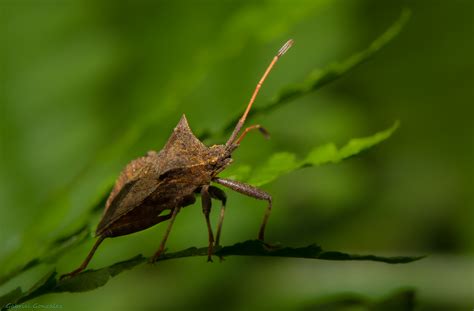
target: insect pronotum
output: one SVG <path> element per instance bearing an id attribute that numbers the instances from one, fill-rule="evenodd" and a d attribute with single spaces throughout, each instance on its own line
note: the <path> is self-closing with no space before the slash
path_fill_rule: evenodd
<path id="1" fill-rule="evenodd" d="M 267 193 L 251 185 L 228 179 L 221 178 L 217 175 L 232 163 L 231 156 L 249 131 L 257 129 L 267 137 L 268 133 L 259 125 L 253 125 L 241 131 L 249 112 L 262 85 L 276 62 L 293 45 L 293 40 L 289 40 L 281 48 L 268 66 L 256 87 L 244 112 L 226 143 L 222 145 L 205 146 L 192 132 L 184 115 L 181 118 L 163 149 L 159 152 L 149 151 L 147 155 L 131 161 L 120 174 L 106 202 L 104 212 L 96 230 L 97 240 L 84 261 L 76 270 L 62 276 L 61 278 L 74 276 L 85 269 L 98 247 L 105 239 L 129 234 L 143 230 L 168 219 L 169 223 L 158 249 L 150 261 L 155 262 L 164 251 L 166 242 L 175 219 L 181 208 L 195 203 L 195 194 L 201 194 L 202 207 L 208 230 L 208 261 L 212 261 L 212 250 L 219 245 L 226 203 L 226 194 L 220 189 L 210 184 L 212 182 L 257 199 L 267 201 L 268 205 L 257 238 L 264 241 L 265 228 L 272 208 L 272 197 Z M 211 199 L 222 201 L 215 240 L 210 221 Z"/>

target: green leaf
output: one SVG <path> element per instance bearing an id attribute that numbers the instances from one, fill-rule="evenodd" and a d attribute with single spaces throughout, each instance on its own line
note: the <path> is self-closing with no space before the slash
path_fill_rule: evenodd
<path id="1" fill-rule="evenodd" d="M 379 132 L 372 136 L 363 138 L 356 138 L 349 141 L 345 146 L 340 149 L 339 154 L 339 160 L 333 163 L 336 163 L 343 159 L 345 159 L 357 154 L 375 145 L 376 145 L 390 137 L 393 133 L 399 126 L 399 122 L 397 120 L 392 127 L 384 131 Z"/>
<path id="2" fill-rule="evenodd" d="M 228 174 L 238 180 L 247 182 L 255 186 L 260 186 L 268 183 L 278 178 L 283 175 L 298 169 L 307 167 L 318 166 L 330 163 L 337 163 L 343 160 L 356 155 L 382 142 L 391 136 L 398 127 L 400 123 L 397 121 L 389 128 L 367 137 L 351 139 L 348 143 L 339 149 L 332 143 L 327 144 L 317 147 L 310 151 L 306 157 L 302 160 L 297 160 L 296 155 L 288 152 L 280 152 L 275 154 L 264 164 L 260 167 L 253 170 L 249 175 L 250 166 L 244 165 L 245 169 L 236 168 Z M 222 174 L 229 178 L 225 170 Z M 239 172 L 246 172 L 242 175 L 239 175 Z"/>
<path id="3" fill-rule="evenodd" d="M 365 260 L 381 262 L 392 264 L 403 263 L 407 263 L 421 259 L 423 257 L 384 257 L 372 255 L 364 255 L 350 254 L 333 251 L 323 251 L 321 247 L 315 244 L 304 247 L 300 247 L 296 248 L 292 247 L 287 247 L 276 245 L 269 245 L 258 240 L 248 240 L 248 241 L 225 247 L 216 252 L 216 255 L 223 256 L 233 255 L 248 256 L 261 256 L 282 257 L 305 258 L 327 260 Z M 207 250 L 204 247 L 202 251 Z"/>
<path id="4" fill-rule="evenodd" d="M 22 292 L 20 287 L 0 297 L 1 306 L 5 306 L 9 303 L 17 303 L 24 302 L 45 294 L 65 292 L 81 292 L 90 291 L 103 286 L 113 277 L 125 271 L 147 262 L 147 258 L 139 255 L 128 260 L 117 263 L 110 266 L 95 270 L 87 270 L 72 278 L 58 280 L 56 271 L 50 272 L 43 277 L 30 289 L 26 292 Z M 372 255 L 361 255 L 330 251 L 324 251 L 321 247 L 314 244 L 303 247 L 289 247 L 278 245 L 270 245 L 258 240 L 249 240 L 244 242 L 220 248 L 213 254 L 220 257 L 231 256 L 254 256 L 275 257 L 304 258 L 326 260 L 363 260 L 374 261 L 392 264 L 413 262 L 424 257 L 384 257 Z M 170 253 L 165 253 L 158 261 L 197 256 L 207 256 L 207 247 L 196 248 L 195 246 L 181 251 Z"/>
<path id="5" fill-rule="evenodd" d="M 322 69 L 314 69 L 302 82 L 285 87 L 269 102 L 262 106 L 253 108 L 248 115 L 248 119 L 255 116 L 268 113 L 281 106 L 297 98 L 305 95 L 317 90 L 323 86 L 336 80 L 344 75 L 351 70 L 369 59 L 390 42 L 398 35 L 411 16 L 411 11 L 408 9 L 404 9 L 401 14 L 398 20 L 393 23 L 383 34 L 376 39 L 365 49 L 354 54 L 348 58 L 340 62 L 333 63 Z M 227 132 L 233 129 L 240 117 L 240 115 L 229 121 L 222 132 Z"/>
<path id="6" fill-rule="evenodd" d="M 265 165 L 255 170 L 248 180 L 249 183 L 256 186 L 262 185 L 271 181 L 275 179 L 279 176 L 283 175 L 292 171 L 296 170 L 300 165 L 296 159 L 296 155 L 292 153 L 286 152 L 279 152 L 270 157 L 270 158 Z"/>

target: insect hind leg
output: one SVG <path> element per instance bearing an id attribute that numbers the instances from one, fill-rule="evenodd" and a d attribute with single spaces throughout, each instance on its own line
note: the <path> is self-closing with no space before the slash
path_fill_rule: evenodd
<path id="1" fill-rule="evenodd" d="M 78 268 L 71 272 L 66 274 L 61 275 L 60 280 L 67 278 L 74 277 L 85 269 L 92 258 L 94 254 L 98 247 L 103 241 L 107 237 L 103 235 L 101 235 L 98 240 L 97 240 L 87 256 L 83 262 Z"/>
<path id="2" fill-rule="evenodd" d="M 268 203 L 267 209 L 266 209 L 262 223 L 259 230 L 258 239 L 264 242 L 265 228 L 269 217 L 271 212 L 272 206 L 272 199 L 271 195 L 262 190 L 248 184 L 228 179 L 221 178 L 215 177 L 213 181 L 224 186 L 236 191 L 240 193 L 256 199 L 262 200 L 266 200 Z"/>

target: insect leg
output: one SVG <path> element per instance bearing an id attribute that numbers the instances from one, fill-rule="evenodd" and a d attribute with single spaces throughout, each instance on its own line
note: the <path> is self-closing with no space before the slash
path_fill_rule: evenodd
<path id="1" fill-rule="evenodd" d="M 152 263 L 158 260 L 158 259 L 164 251 L 166 242 L 168 238 L 170 232 L 175 219 L 180 209 L 179 205 L 178 207 L 175 207 L 172 212 L 171 218 L 164 236 L 162 240 L 159 248 L 152 258 L 150 259 L 150 263 Z"/>
<path id="2" fill-rule="evenodd" d="M 269 203 L 265 213 L 259 232 L 258 237 L 259 240 L 264 241 L 265 228 L 269 217 L 271 212 L 272 204 L 272 197 L 267 193 L 255 187 L 248 184 L 232 180 L 217 177 L 212 180 L 215 182 L 238 192 L 245 195 L 261 200 L 265 200 Z"/>
<path id="3" fill-rule="evenodd" d="M 212 262 L 212 255 L 214 240 L 214 238 L 210 221 L 209 217 L 212 203 L 211 200 L 211 196 L 209 192 L 209 187 L 210 186 L 206 185 L 201 188 L 201 196 L 202 206 L 203 212 L 205 217 L 208 230 L 208 236 L 209 240 L 208 249 L 208 262 Z"/>
<path id="4" fill-rule="evenodd" d="M 85 269 L 92 258 L 94 254 L 98 247 L 106 237 L 107 236 L 101 235 L 95 243 L 91 250 L 84 261 L 83 262 L 77 269 L 69 273 L 65 274 L 60 277 L 61 280 L 65 278 L 72 277 L 73 277 L 78 274 Z"/>
<path id="5" fill-rule="evenodd" d="M 262 133 L 266 139 L 270 139 L 270 135 L 268 131 L 260 125 L 258 123 L 257 125 L 253 125 L 246 128 L 236 142 L 237 145 L 240 144 L 240 143 L 250 130 L 258 129 L 260 133 Z"/>
<path id="6" fill-rule="evenodd" d="M 214 245 L 215 247 L 219 246 L 222 227 L 225 212 L 226 200 L 227 200 L 225 192 L 218 188 L 213 186 L 209 186 L 209 193 L 211 197 L 218 200 L 222 202 L 217 228 L 216 237 Z"/>

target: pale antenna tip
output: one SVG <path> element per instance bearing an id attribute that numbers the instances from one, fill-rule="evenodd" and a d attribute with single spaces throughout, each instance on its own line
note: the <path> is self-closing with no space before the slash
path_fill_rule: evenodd
<path id="1" fill-rule="evenodd" d="M 282 46 L 278 52 L 277 57 L 279 57 L 286 53 L 291 46 L 293 45 L 294 41 L 291 39 L 289 40 Z"/>

